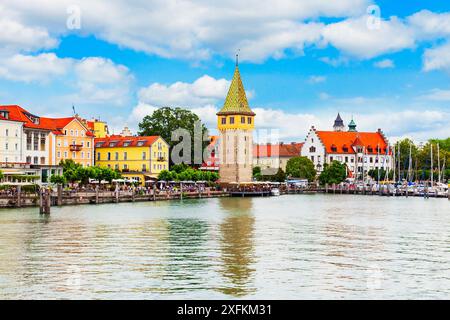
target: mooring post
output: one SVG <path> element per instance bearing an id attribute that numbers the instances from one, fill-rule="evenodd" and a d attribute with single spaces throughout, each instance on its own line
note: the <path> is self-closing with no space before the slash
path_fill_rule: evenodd
<path id="1" fill-rule="evenodd" d="M 115 193 L 115 202 L 118 203 L 119 201 L 119 189 L 118 184 L 116 184 Z"/>
<path id="2" fill-rule="evenodd" d="M 99 186 L 97 185 L 95 189 L 95 203 L 98 204 L 99 204 Z"/>
<path id="3" fill-rule="evenodd" d="M 62 184 L 58 184 L 57 187 L 57 205 L 60 206 L 62 205 Z"/>
<path id="4" fill-rule="evenodd" d="M 43 206 L 43 191 L 42 187 L 39 191 L 39 210 L 40 214 L 41 214 L 45 213 L 43 211 L 44 204 Z"/>
<path id="5" fill-rule="evenodd" d="M 45 212 L 46 214 L 50 214 L 51 202 L 51 191 L 49 187 L 46 192 L 47 198 L 46 196 L 46 201 Z"/>
<path id="6" fill-rule="evenodd" d="M 180 200 L 184 199 L 183 198 L 183 184 L 184 183 L 180 182 Z"/>
<path id="7" fill-rule="evenodd" d="M 328 183 L 326 183 L 325 186 L 325 193 L 328 193 Z"/>
<path id="8" fill-rule="evenodd" d="M 17 187 L 17 203 L 16 205 L 19 209 L 21 206 L 21 187 L 19 184 Z"/>
<path id="9" fill-rule="evenodd" d="M 153 201 L 157 200 L 156 199 L 156 183 L 154 183 L 153 186 Z"/>
<path id="10" fill-rule="evenodd" d="M 135 202 L 135 188 L 133 187 L 131 191 L 132 193 L 132 202 Z"/>

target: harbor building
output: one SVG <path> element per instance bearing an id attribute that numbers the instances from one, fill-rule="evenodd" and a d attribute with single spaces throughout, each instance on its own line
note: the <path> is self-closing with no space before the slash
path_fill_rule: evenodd
<path id="1" fill-rule="evenodd" d="M 124 178 L 137 180 L 142 186 L 147 181 L 154 181 L 162 170 L 169 170 L 169 145 L 161 136 L 131 136 L 125 137 L 117 135 L 113 135 L 108 137 L 95 139 L 95 164 L 101 167 L 107 167 L 121 172 Z"/>
<path id="2" fill-rule="evenodd" d="M 241 78 L 237 58 L 236 59 L 236 66 L 229 90 L 222 109 L 217 114 L 218 126 L 220 143 L 219 150 L 219 155 L 220 161 L 219 168 L 220 182 L 225 184 L 235 182 L 247 182 L 252 181 L 253 149 L 253 134 L 255 113 L 250 109 L 243 84 Z"/>
<path id="3" fill-rule="evenodd" d="M 0 163 L 19 163 L 23 162 L 23 124 L 25 124 L 21 121 L 11 119 L 9 110 L 4 109 L 0 109 L 0 151 L 1 149 L 0 158 Z"/>
<path id="4" fill-rule="evenodd" d="M 259 166 L 265 175 L 275 174 L 280 167 L 284 171 L 286 171 L 286 166 L 289 159 L 300 156 L 303 143 L 292 142 L 290 143 L 284 143 L 282 142 L 278 144 L 257 144 L 253 146 L 253 152 L 254 166 Z"/>
<path id="5" fill-rule="evenodd" d="M 207 153 L 203 162 L 199 169 L 201 170 L 212 171 L 219 171 L 219 147 L 220 145 L 219 140 L 219 136 L 214 135 L 209 137 L 209 144 L 206 151 Z"/>
<path id="6" fill-rule="evenodd" d="M 96 138 L 104 138 L 108 136 L 109 136 L 109 131 L 107 123 L 98 119 L 94 118 L 93 119 L 89 121 L 85 121 L 86 124 Z"/>
<path id="7" fill-rule="evenodd" d="M 380 129 L 374 132 L 357 132 L 355 121 L 352 119 L 348 127 L 348 131 L 342 131 L 339 113 L 332 131 L 321 131 L 312 126 L 308 133 L 301 151 L 301 155 L 307 157 L 313 162 L 318 173 L 323 172 L 324 165 L 333 161 L 338 161 L 345 164 L 347 168 L 349 176 L 358 177 L 364 176 L 369 170 L 380 169 L 391 170 L 394 165 L 388 139 Z"/>

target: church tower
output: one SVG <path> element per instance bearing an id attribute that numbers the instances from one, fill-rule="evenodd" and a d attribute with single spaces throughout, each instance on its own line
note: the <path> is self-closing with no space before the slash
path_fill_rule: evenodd
<path id="1" fill-rule="evenodd" d="M 220 133 L 220 146 L 219 150 L 220 162 L 219 168 L 220 182 L 223 183 L 240 182 L 239 183 L 252 181 L 253 145 L 253 134 L 255 113 L 249 107 L 245 91 L 240 75 L 237 56 L 236 57 L 236 65 L 233 77 L 223 108 L 217 113 L 218 119 L 218 129 Z"/>
<path id="2" fill-rule="evenodd" d="M 338 112 L 337 118 L 335 120 L 333 128 L 335 132 L 340 132 L 344 131 L 345 125 L 344 127 L 344 123 L 339 113 Z"/>

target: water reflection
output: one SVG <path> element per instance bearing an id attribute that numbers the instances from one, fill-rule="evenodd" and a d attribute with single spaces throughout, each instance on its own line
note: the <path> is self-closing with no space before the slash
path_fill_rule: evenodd
<path id="1" fill-rule="evenodd" d="M 219 288 L 220 291 L 228 295 L 232 295 L 237 297 L 246 295 L 256 290 L 252 284 L 252 276 L 256 269 L 251 265 L 255 262 L 254 253 L 254 237 L 255 219 L 252 213 L 252 198 L 244 198 L 242 199 L 220 199 L 219 203 L 220 207 L 227 215 L 220 224 L 219 228 L 221 236 L 220 244 L 222 265 L 221 266 L 220 272 L 227 281 L 224 281 L 230 285 Z"/>

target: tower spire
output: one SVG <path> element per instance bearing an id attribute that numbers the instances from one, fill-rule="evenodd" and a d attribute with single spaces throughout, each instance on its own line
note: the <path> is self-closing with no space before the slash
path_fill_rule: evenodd
<path id="1" fill-rule="evenodd" d="M 236 53 L 236 67 L 238 67 L 239 61 L 239 53 L 240 49 L 238 49 Z"/>

